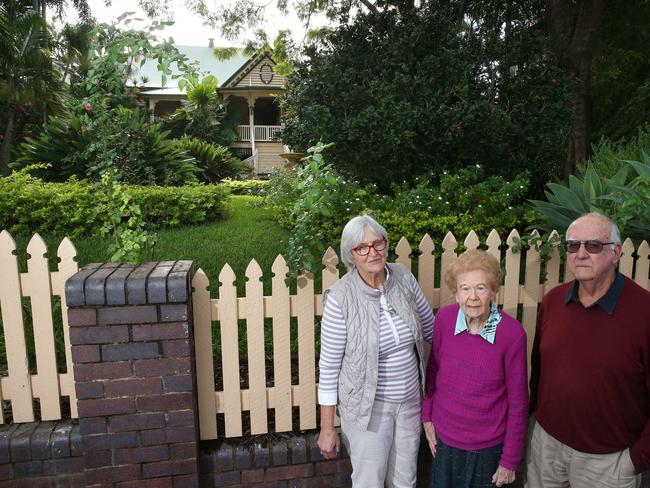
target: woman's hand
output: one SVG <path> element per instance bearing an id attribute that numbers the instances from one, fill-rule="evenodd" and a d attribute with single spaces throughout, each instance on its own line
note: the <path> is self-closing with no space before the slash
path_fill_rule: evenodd
<path id="1" fill-rule="evenodd" d="M 492 483 L 499 487 L 509 484 L 514 482 L 515 478 L 515 471 L 502 467 L 500 464 L 492 478 Z"/>
<path id="2" fill-rule="evenodd" d="M 317 443 L 321 453 L 325 459 L 334 459 L 338 454 L 340 445 L 340 441 L 338 433 L 332 428 L 325 429 L 321 429 L 318 439 Z"/>
<path id="3" fill-rule="evenodd" d="M 434 427 L 431 421 L 423 422 L 423 426 L 428 443 L 433 457 L 435 458 L 437 451 L 436 447 L 437 445 L 437 441 Z"/>

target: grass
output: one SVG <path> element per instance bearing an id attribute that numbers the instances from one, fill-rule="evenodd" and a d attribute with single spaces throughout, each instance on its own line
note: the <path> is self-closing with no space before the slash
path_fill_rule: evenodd
<path id="1" fill-rule="evenodd" d="M 158 239 L 152 255 L 145 259 L 154 261 L 186 259 L 194 261 L 195 269 L 202 268 L 210 280 L 210 290 L 214 295 L 219 285 L 218 277 L 221 270 L 226 263 L 230 265 L 239 279 L 237 283 L 238 293 L 242 296 L 245 286 L 243 277 L 246 268 L 252 259 L 256 260 L 264 272 L 264 280 L 265 293 L 270 293 L 271 267 L 278 254 L 281 254 L 288 240 L 289 233 L 275 222 L 270 211 L 260 205 L 261 197 L 235 195 L 230 197 L 227 207 L 228 215 L 225 220 L 194 226 L 156 229 Z M 94 262 L 107 262 L 110 257 L 108 252 L 109 240 L 101 237 L 83 236 L 72 240 L 77 252 L 77 262 L 81 266 Z M 21 271 L 26 271 L 27 254 L 25 250 L 31 235 L 13 236 L 16 242 Z M 64 236 L 51 236 L 42 236 L 47 243 L 51 269 L 55 269 L 57 247 Z"/>
<path id="2" fill-rule="evenodd" d="M 231 196 L 227 205 L 228 213 L 226 219 L 208 224 L 157 230 L 158 239 L 152 255 L 146 258 L 154 261 L 187 259 L 194 261 L 195 269 L 202 268 L 210 281 L 209 289 L 212 296 L 216 296 L 219 284 L 218 276 L 226 262 L 232 267 L 237 277 L 238 295 L 243 296 L 245 288 L 244 273 L 251 260 L 255 259 L 262 269 L 265 295 L 271 293 L 272 264 L 285 247 L 290 233 L 274 222 L 270 211 L 262 206 L 260 197 L 248 196 Z M 108 247 L 110 243 L 107 238 L 84 236 L 73 239 L 77 254 L 77 261 L 80 267 L 93 262 L 105 262 L 109 260 Z M 35 367 L 35 355 L 29 299 L 23 299 L 23 307 L 30 367 Z M 14 235 L 20 271 L 27 272 L 27 244 L 33 235 Z M 63 236 L 46 234 L 43 238 L 47 244 L 50 269 L 55 270 L 58 259 L 56 253 Z M 58 344 L 62 344 L 62 331 L 60 315 L 60 300 L 53 299 L 56 340 Z M 0 369 L 6 362 L 4 335 L 0 332 Z M 57 347 L 57 359 L 61 366 L 65 362 L 62 347 Z M 3 324 L 0 318 L 0 331 Z"/>

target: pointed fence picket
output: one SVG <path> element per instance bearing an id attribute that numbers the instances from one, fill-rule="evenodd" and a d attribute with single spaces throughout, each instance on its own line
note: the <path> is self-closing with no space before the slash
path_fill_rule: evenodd
<path id="1" fill-rule="evenodd" d="M 251 434 L 274 431 L 279 432 L 316 428 L 317 389 L 315 337 L 317 317 L 323 314 L 322 294 L 314 291 L 314 277 L 308 273 L 299 276 L 295 295 L 285 282 L 288 270 L 284 257 L 278 256 L 272 266 L 272 291 L 270 296 L 262 296 L 262 271 L 254 260 L 246 270 L 246 297 L 236 297 L 235 277 L 230 266 L 225 265 L 220 275 L 219 297 L 210 299 L 206 291 L 209 282 L 201 270 L 194 277 L 194 300 L 201 435 L 202 440 L 242 435 L 244 413 L 249 412 Z M 538 249 L 529 249 L 524 253 L 513 252 L 512 248 L 521 235 L 514 229 L 504 243 L 498 233 L 493 229 L 483 242 L 473 230 L 462 242 L 465 249 L 482 247 L 505 263 L 505 279 L 497 300 L 505 311 L 520 318 L 528 336 L 528 351 L 532 347 L 538 305 L 546 291 L 558 284 L 562 267 L 559 249 L 554 249 L 544 264 Z M 406 238 L 401 238 L 395 247 L 396 262 L 412 269 L 415 260 L 418 280 L 428 302 L 436 309 L 454 301 L 453 293 L 446 287 L 444 272 L 457 259 L 459 242 L 453 234 L 448 233 L 439 245 L 438 257 L 433 252 L 437 249 L 429 235 L 425 235 L 415 251 Z M 648 288 L 650 246 L 644 241 L 639 247 L 634 262 L 633 247 L 626 239 L 620 267 L 622 272 Z M 200 368 L 211 368 L 212 346 L 206 346 L 211 337 L 206 316 L 209 309 L 213 324 L 218 323 L 221 336 L 221 356 L 224 391 L 214 391 L 214 383 L 206 387 L 208 379 L 214 376 L 213 368 L 202 375 Z M 331 286 L 339 277 L 339 258 L 333 248 L 328 248 L 322 258 L 322 290 Z M 248 364 L 248 388 L 240 388 L 238 341 L 240 332 L 247 334 Z M 262 369 L 264 326 L 265 318 L 273 344 L 266 371 Z M 298 350 L 292 376 L 292 356 L 290 350 L 292 323 Z M 225 432 L 217 432 L 215 417 L 223 415 Z M 275 427 L 268 427 L 268 410 L 274 410 Z M 436 278 L 436 267 L 442 271 L 442 277 Z M 246 326 L 238 327 L 239 320 L 246 320 Z M 266 378 L 270 367 L 273 373 Z"/>
<path id="2" fill-rule="evenodd" d="M 7 231 L 3 230 L 0 235 L 0 305 L 7 363 L 6 368 L 7 374 L 0 378 L 0 399 L 10 401 L 13 423 L 37 421 L 33 400 L 38 399 L 40 404 L 40 421 L 58 420 L 62 417 L 62 397 L 69 397 L 71 417 L 77 418 L 77 408 L 75 395 L 68 322 L 64 290 L 65 281 L 78 270 L 75 248 L 67 238 L 62 241 L 56 252 L 60 260 L 57 271 L 49 271 L 46 244 L 38 234 L 34 235 L 27 246 L 27 272 L 20 273 L 15 241 Z M 66 363 L 64 372 L 60 372 L 56 357 L 55 324 L 52 301 L 57 298 L 61 300 L 61 313 Z M 27 345 L 27 339 L 30 327 L 33 335 L 36 363 L 30 366 Z M 24 299 L 28 299 L 31 316 L 31 324 L 25 320 Z M 0 411 L 0 424 L 5 422 L 4 414 Z"/>
<path id="3" fill-rule="evenodd" d="M 210 297 L 208 276 L 199 268 L 192 281 L 199 416 L 201 439 L 211 439 L 242 436 L 247 426 L 251 434 L 289 431 L 294 428 L 311 429 L 316 427 L 317 390 L 316 361 L 317 319 L 323 312 L 322 294 L 316 292 L 313 274 L 299 275 L 294 295 L 285 281 L 289 271 L 285 259 L 279 255 L 272 265 L 271 296 L 264 296 L 262 283 L 263 271 L 254 259 L 245 270 L 245 296 L 237 297 L 235 272 L 226 264 L 219 274 L 218 298 Z M 36 234 L 28 244 L 27 272 L 19 272 L 16 244 L 7 231 L 0 233 L 0 306 L 7 359 L 6 374 L 0 374 L 0 400 L 10 401 L 13 422 L 36 421 L 34 398 L 40 401 L 40 420 L 61 419 L 61 398 L 70 397 L 71 417 L 77 417 L 76 403 L 64 290 L 65 281 L 77 271 L 76 252 L 68 238 L 62 241 L 57 251 L 59 261 L 57 271 L 49 271 L 44 241 Z M 416 272 L 425 297 L 434 310 L 455 300 L 445 283 L 445 271 L 457 259 L 459 243 L 466 249 L 485 248 L 504 263 L 505 279 L 497 300 L 505 311 L 520 318 L 528 336 L 529 351 L 533 340 L 537 308 L 544 294 L 562 280 L 571 279 L 571 274 L 562 263 L 559 249 L 554 249 L 544 264 L 538 249 L 529 249 L 523 254 L 511 250 L 520 234 L 514 229 L 504 242 L 494 229 L 483 242 L 473 230 L 460 242 L 451 232 L 438 244 L 425 234 L 416 250 L 404 237 L 395 246 L 396 261 Z M 636 250 L 631 240 L 625 239 L 619 270 L 650 290 L 650 245 L 644 240 Z M 56 363 L 53 299 L 60 299 L 66 364 L 65 369 Z M 329 247 L 322 258 L 322 289 L 328 289 L 339 277 L 339 256 Z M 29 365 L 27 334 L 31 325 L 35 338 L 36 365 Z M 25 299 L 30 304 L 32 323 L 27 325 L 23 307 Z M 218 333 L 221 353 L 215 359 L 213 339 Z M 240 334 L 244 335 L 246 358 L 240 358 Z M 267 354 L 266 339 L 272 339 L 272 354 Z M 292 334 L 298 353 L 291 355 Z M 219 430 L 218 416 L 223 416 L 223 431 Z M 245 426 L 243 419 L 248 411 L 249 424 Z M 0 423 L 6 422 L 0 408 Z M 215 389 L 220 379 L 223 388 Z"/>

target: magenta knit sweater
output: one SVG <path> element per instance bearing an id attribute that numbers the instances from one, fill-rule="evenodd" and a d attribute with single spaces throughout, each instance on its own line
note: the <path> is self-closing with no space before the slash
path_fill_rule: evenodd
<path id="1" fill-rule="evenodd" d="M 422 421 L 432 421 L 437 435 L 446 445 L 465 450 L 476 450 L 494 446 L 503 443 L 503 451 L 499 465 L 515 471 L 522 457 L 527 424 L 528 404 L 526 340 L 525 331 L 519 322 L 501 311 L 502 319 L 497 327 L 494 345 L 480 336 L 464 332 L 454 335 L 459 304 L 444 306 L 436 313 L 431 354 L 427 369 L 425 396 L 422 408 Z"/>

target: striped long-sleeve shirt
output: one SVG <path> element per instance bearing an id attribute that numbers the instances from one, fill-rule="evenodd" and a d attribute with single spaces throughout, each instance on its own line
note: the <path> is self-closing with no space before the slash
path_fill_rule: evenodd
<path id="1" fill-rule="evenodd" d="M 386 300 L 381 287 L 377 292 L 380 296 L 380 329 L 378 375 L 376 395 L 377 400 L 388 402 L 402 402 L 417 395 L 420 389 L 417 357 L 414 338 L 407 325 Z M 338 398 L 338 377 L 345 349 L 347 331 L 342 311 L 334 295 L 330 294 L 324 308 L 321 326 L 320 374 L 318 394 L 320 405 L 336 405 Z M 421 320 L 423 336 L 429 342 L 431 341 L 434 317 L 431 309 L 413 275 L 408 278 L 414 281 L 413 285 L 416 291 L 414 307 Z"/>

